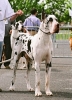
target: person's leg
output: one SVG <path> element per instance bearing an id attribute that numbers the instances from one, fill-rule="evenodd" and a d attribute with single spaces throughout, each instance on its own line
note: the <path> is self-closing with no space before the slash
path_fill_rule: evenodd
<path id="1" fill-rule="evenodd" d="M 0 62 L 1 60 L 2 52 L 3 46 L 3 42 L 1 40 L 0 45 Z M 0 89 L 0 92 L 2 92 L 2 89 Z"/>
<path id="2" fill-rule="evenodd" d="M 11 50 L 12 52 L 10 42 L 10 36 L 5 36 L 4 40 L 5 48 L 5 52 L 6 60 L 10 59 L 11 57 Z M 8 68 L 10 67 L 8 67 L 10 63 L 11 62 L 8 62 L 4 63 L 5 67 Z"/>
<path id="3" fill-rule="evenodd" d="M 1 40 L 0 45 L 0 61 L 1 59 L 3 47 L 3 42 Z"/>
<path id="4" fill-rule="evenodd" d="M 4 42 L 0 41 L 0 62 L 2 61 L 2 53 L 3 47 L 3 43 Z M 2 63 L 1 65 L 0 63 L 0 67 L 1 68 Z"/>

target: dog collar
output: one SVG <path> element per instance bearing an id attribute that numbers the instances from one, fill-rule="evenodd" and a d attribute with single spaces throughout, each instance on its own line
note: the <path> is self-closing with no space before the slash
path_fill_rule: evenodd
<path id="1" fill-rule="evenodd" d="M 40 29 L 42 32 L 48 35 L 52 34 L 49 32 L 44 32 L 44 31 Z"/>

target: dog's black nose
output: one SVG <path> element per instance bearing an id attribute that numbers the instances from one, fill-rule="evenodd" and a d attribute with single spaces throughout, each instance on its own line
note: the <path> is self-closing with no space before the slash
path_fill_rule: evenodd
<path id="1" fill-rule="evenodd" d="M 59 28 L 59 22 L 57 25 L 57 28 Z"/>

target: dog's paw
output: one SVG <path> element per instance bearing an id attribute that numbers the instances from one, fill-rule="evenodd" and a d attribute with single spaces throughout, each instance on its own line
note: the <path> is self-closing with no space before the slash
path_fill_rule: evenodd
<path id="1" fill-rule="evenodd" d="M 51 96 L 54 94 L 50 91 L 46 91 L 46 95 Z"/>
<path id="2" fill-rule="evenodd" d="M 38 96 L 42 96 L 42 94 L 39 90 L 39 92 L 35 92 L 35 96 L 40 97 Z"/>
<path id="3" fill-rule="evenodd" d="M 28 85 L 27 87 L 28 91 L 34 91 L 34 89 L 30 86 Z"/>
<path id="4" fill-rule="evenodd" d="M 10 86 L 9 91 L 15 91 L 15 87 L 14 86 Z"/>
<path id="5" fill-rule="evenodd" d="M 32 88 L 27 89 L 30 91 L 34 91 L 34 89 Z"/>

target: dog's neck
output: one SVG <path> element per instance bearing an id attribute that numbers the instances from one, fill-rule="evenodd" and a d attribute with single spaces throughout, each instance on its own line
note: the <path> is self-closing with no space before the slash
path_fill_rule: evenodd
<path id="1" fill-rule="evenodd" d="M 45 23 L 41 22 L 39 30 L 40 31 L 45 34 L 50 35 L 50 31 L 49 30 L 44 28 L 44 24 Z"/>

